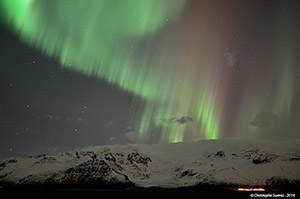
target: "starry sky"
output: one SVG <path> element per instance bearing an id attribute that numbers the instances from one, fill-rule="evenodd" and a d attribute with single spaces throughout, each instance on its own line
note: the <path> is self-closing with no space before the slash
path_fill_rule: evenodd
<path id="1" fill-rule="evenodd" d="M 286 139 L 299 138 L 300 120 L 300 15 L 300 3 L 295 0 L 288 1 L 190 0 L 113 0 L 90 0 L 86 1 L 74 0 L 0 0 L 0 64 L 0 157 L 58 152 L 91 145 L 195 141 L 201 139 L 219 139 L 227 137 L 235 137 L 269 139 Z"/>

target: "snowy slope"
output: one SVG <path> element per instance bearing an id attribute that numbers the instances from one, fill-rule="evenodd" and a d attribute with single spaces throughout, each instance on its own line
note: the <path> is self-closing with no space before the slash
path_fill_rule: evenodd
<path id="1" fill-rule="evenodd" d="M 153 186 L 164 187 L 175 187 L 192 186 L 204 183 L 213 184 L 230 184 L 259 186 L 290 182 L 296 182 L 300 180 L 300 140 L 284 141 L 261 141 L 234 139 L 224 139 L 220 140 L 204 140 L 196 142 L 167 144 L 143 145 L 139 144 L 133 145 L 94 146 L 63 153 L 24 158 L 9 158 L 0 160 L 0 184 L 10 183 L 15 184 L 82 184 L 82 183 L 127 184 L 134 185 L 140 187 L 149 187 Z"/>

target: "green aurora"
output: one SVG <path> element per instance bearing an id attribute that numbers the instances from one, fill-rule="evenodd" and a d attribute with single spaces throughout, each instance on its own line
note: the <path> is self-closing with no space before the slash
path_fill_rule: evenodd
<path id="1" fill-rule="evenodd" d="M 131 92 L 141 99 L 141 105 L 136 108 L 129 117 L 129 124 L 133 125 L 139 133 L 141 140 L 148 140 L 152 131 L 161 130 L 160 142 L 175 142 L 204 139 L 216 139 L 222 137 L 222 127 L 225 123 L 227 91 L 230 85 L 231 79 L 230 71 L 235 61 L 232 57 L 229 64 L 224 61 L 224 55 L 228 55 L 228 52 L 218 52 L 226 45 L 221 38 L 220 33 L 200 33 L 200 29 L 188 34 L 183 33 L 173 34 L 169 40 L 163 40 L 160 35 L 166 33 L 180 22 L 187 4 L 186 0 L 89 0 L 88 2 L 80 0 L 55 0 L 51 1 L 39 0 L 0 0 L 4 21 L 11 26 L 24 42 L 40 50 L 50 58 L 57 59 L 64 68 L 77 71 L 86 75 L 103 79 L 125 91 Z M 278 115 L 289 115 L 298 88 L 295 85 L 296 79 L 292 71 L 296 71 L 292 58 L 287 57 L 282 63 L 287 65 L 277 67 L 276 74 L 280 74 L 278 88 L 274 95 L 273 103 L 263 99 L 252 98 L 258 93 L 248 93 L 241 97 L 241 102 L 234 118 L 246 118 L 243 122 L 237 123 L 236 120 L 230 129 L 235 132 L 244 131 L 245 126 L 250 129 L 256 128 L 247 124 L 266 106 L 268 111 Z M 171 118 L 179 118 L 183 116 L 188 116 L 194 119 L 191 123 L 179 122 Z M 176 42 L 178 37 L 185 37 L 185 42 Z M 210 16 L 209 10 L 201 12 Z M 216 32 L 223 31 L 216 26 Z M 247 102 L 251 99 L 251 105 Z M 262 89 L 259 93 L 264 93 Z"/>

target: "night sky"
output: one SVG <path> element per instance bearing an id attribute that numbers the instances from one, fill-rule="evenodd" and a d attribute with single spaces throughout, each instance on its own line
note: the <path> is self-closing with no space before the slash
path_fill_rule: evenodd
<path id="1" fill-rule="evenodd" d="M 220 139 L 226 137 L 269 139 L 288 139 L 299 138 L 300 117 L 300 4 L 297 0 L 293 1 L 187 0 L 113 0 L 90 0 L 86 1 L 74 0 L 0 0 L 0 133 L 0 157 L 30 155 L 63 151 L 91 145 L 195 141 L 201 139 Z"/>

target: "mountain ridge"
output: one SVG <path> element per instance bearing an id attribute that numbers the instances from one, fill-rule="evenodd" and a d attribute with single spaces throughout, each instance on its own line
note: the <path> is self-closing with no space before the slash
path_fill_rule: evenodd
<path id="1" fill-rule="evenodd" d="M 224 184 L 240 186 L 273 186 L 283 184 L 296 183 L 300 182 L 300 153 L 299 140 L 281 141 L 268 141 L 232 139 L 222 140 L 203 140 L 189 143 L 159 144 L 150 145 L 138 144 L 127 145 L 93 146 L 55 154 L 41 155 L 26 158 L 18 157 L 7 158 L 0 160 L 0 186 L 30 185 L 81 186 L 97 186 L 114 187 L 114 186 L 147 188 L 151 187 L 172 188 L 192 187 L 205 184 L 215 185 Z"/>

